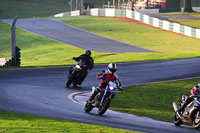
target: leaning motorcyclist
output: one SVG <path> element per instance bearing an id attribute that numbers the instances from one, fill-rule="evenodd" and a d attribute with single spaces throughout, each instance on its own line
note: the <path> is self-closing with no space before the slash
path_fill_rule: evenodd
<path id="1" fill-rule="evenodd" d="M 182 99 L 184 102 L 182 106 L 178 109 L 178 112 L 181 113 L 186 106 L 191 102 L 193 101 L 193 97 L 196 96 L 200 96 L 200 83 L 198 84 L 194 87 L 192 88 L 190 92 L 192 93 L 190 94 L 192 95 L 188 96 L 183 95 Z"/>
<path id="2" fill-rule="evenodd" d="M 100 92 L 102 92 L 100 97 L 102 97 L 103 93 L 103 91 L 106 87 L 109 81 L 114 81 L 118 84 L 117 85 L 122 92 L 123 90 L 121 86 L 121 84 L 118 77 L 116 73 L 115 73 L 117 69 L 117 65 L 113 63 L 109 63 L 111 64 L 108 64 L 108 66 L 107 70 L 103 70 L 98 76 L 96 76 L 97 79 L 101 79 L 101 76 L 105 78 L 106 79 L 102 79 L 100 83 L 93 93 L 89 100 L 87 101 L 91 102 L 96 95 Z"/>
<path id="3" fill-rule="evenodd" d="M 77 61 L 77 62 L 81 60 L 86 64 L 88 70 L 89 68 L 91 70 L 94 66 L 94 61 L 92 57 L 91 58 L 91 54 L 92 54 L 90 50 L 86 50 L 85 54 L 83 54 L 78 57 L 73 57 L 73 60 Z M 81 75 L 81 80 L 79 81 L 82 81 L 78 84 L 81 84 L 83 80 L 84 80 L 88 73 L 87 70 L 85 74 L 84 72 L 82 76 Z M 72 68 L 70 68 L 70 75 L 72 71 Z"/>
<path id="4" fill-rule="evenodd" d="M 93 58 L 91 56 L 91 51 L 90 50 L 86 50 L 85 54 L 83 54 L 78 57 L 73 57 L 73 60 L 77 61 L 77 62 L 81 60 L 86 63 L 87 68 L 89 68 L 91 70 L 93 68 L 94 64 Z"/>

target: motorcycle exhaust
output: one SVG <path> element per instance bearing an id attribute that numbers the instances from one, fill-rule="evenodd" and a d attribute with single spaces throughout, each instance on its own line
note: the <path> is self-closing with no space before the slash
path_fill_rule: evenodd
<path id="1" fill-rule="evenodd" d="M 178 108 L 176 102 L 173 102 L 172 104 L 175 112 L 179 111 L 178 110 Z"/>

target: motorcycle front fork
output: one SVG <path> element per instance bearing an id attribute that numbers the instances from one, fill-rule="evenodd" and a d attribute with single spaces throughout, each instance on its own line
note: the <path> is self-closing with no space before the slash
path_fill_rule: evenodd
<path id="1" fill-rule="evenodd" d="M 106 89 L 100 103 L 100 105 L 104 104 L 104 100 L 106 97 L 107 93 L 107 89 Z M 114 97 L 115 96 L 111 93 L 109 97 L 110 99 Z"/>
<path id="2" fill-rule="evenodd" d="M 102 98 L 101 99 L 100 105 L 102 105 L 104 103 L 104 99 L 106 95 L 107 91 L 107 88 L 104 93 Z"/>

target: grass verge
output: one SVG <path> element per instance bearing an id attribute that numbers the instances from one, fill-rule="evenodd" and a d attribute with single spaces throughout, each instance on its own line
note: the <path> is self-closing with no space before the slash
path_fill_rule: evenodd
<path id="1" fill-rule="evenodd" d="M 163 55 L 170 60 L 169 53 L 172 58 L 176 58 L 190 56 L 197 57 L 199 56 L 197 48 L 198 46 L 200 49 L 199 42 L 200 44 L 200 39 L 197 39 L 175 34 L 175 33 L 168 32 L 155 28 L 149 26 L 134 20 L 130 19 L 120 18 L 122 19 L 116 18 L 117 19 L 112 18 L 102 17 L 96 17 L 94 18 L 77 20 L 66 20 L 62 21 L 73 26 L 81 28 L 101 35 L 128 43 L 132 44 L 149 49 L 162 52 L 165 52 L 165 54 L 158 54 L 160 55 L 158 56 Z"/>
<path id="2" fill-rule="evenodd" d="M 167 32 L 140 24 L 136 23 L 130 23 L 124 20 L 110 18 L 98 17 L 90 17 L 87 19 L 82 19 L 68 20 L 63 22 L 76 26 L 92 32 L 118 40 L 139 46 L 149 49 L 157 51 L 164 52 L 165 53 L 105 53 L 93 52 L 92 55 L 94 58 L 95 63 L 126 62 L 146 61 L 161 60 L 175 59 L 200 57 L 199 48 L 200 50 L 200 40 L 192 38 L 182 36 Z M 72 59 L 73 56 L 77 56 L 85 52 L 84 50 L 52 40 L 48 38 L 40 36 L 36 34 L 22 30 L 17 28 L 17 41 L 16 39 L 17 44 L 21 49 L 21 66 L 24 67 L 52 66 L 69 65 L 76 63 Z M 10 25 L 0 21 L 0 57 L 10 57 L 11 53 L 11 48 Z"/>
<path id="3" fill-rule="evenodd" d="M 166 121 L 171 123 L 173 119 L 174 111 L 172 106 L 172 102 L 176 101 L 184 94 L 190 95 L 190 89 L 196 85 L 199 81 L 200 79 L 196 78 L 198 79 L 185 80 L 177 81 L 163 82 L 140 85 L 136 85 L 130 86 L 124 88 L 125 92 L 123 93 L 117 93 L 115 100 L 114 98 L 111 105 L 111 109 L 131 114 L 148 117 L 151 118 L 158 120 Z"/>
<path id="4" fill-rule="evenodd" d="M 72 122 L 65 120 L 60 120 L 47 118 L 41 117 L 15 113 L 3 111 L 0 110 L 0 132 L 56 132 L 54 133 L 63 132 L 67 132 L 76 133 L 80 132 L 89 133 L 107 133 L 114 132 L 127 133 L 132 131 L 125 130 L 112 128 L 104 126 L 91 125 L 80 123 Z"/>
<path id="5" fill-rule="evenodd" d="M 184 25 L 195 28 L 199 28 L 200 30 L 200 20 L 198 19 L 192 19 L 184 18 L 186 19 L 181 18 L 183 19 L 179 18 L 169 18 L 170 21 L 173 21 L 178 23 Z"/>
<path id="6" fill-rule="evenodd" d="M 194 16 L 200 17 L 200 13 L 198 12 L 172 12 L 168 13 L 160 13 L 163 15 L 181 15 Z"/>
<path id="7" fill-rule="evenodd" d="M 162 15 L 172 15 L 172 17 L 169 17 L 168 20 L 171 21 L 176 22 L 183 25 L 189 26 L 195 28 L 200 28 L 200 22 L 199 17 L 200 19 L 200 13 L 195 12 L 191 13 L 185 12 L 176 12 L 172 13 L 162 13 Z M 173 17 L 173 15 L 178 15 L 183 17 Z"/>

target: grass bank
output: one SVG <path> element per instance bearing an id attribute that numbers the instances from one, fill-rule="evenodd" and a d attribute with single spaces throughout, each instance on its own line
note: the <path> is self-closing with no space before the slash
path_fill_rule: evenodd
<path id="1" fill-rule="evenodd" d="M 164 53 L 105 53 L 93 52 L 92 55 L 94 57 L 95 63 L 124 62 L 149 61 L 158 60 L 178 59 L 183 58 L 189 58 L 200 57 L 199 48 L 200 50 L 200 40 L 192 38 L 182 36 L 167 32 L 140 24 L 131 22 L 127 22 L 126 20 L 117 19 L 100 17 L 85 17 L 88 19 L 82 19 L 68 20 L 64 22 L 101 35 L 125 42 L 149 49 L 162 52 Z M 75 63 L 72 59 L 73 56 L 77 56 L 84 52 L 85 50 L 61 43 L 39 35 L 29 32 L 17 28 L 17 38 L 16 40 L 17 44 L 21 49 L 22 62 L 21 66 L 24 67 L 52 66 L 68 65 L 75 64 Z M 11 53 L 11 48 L 10 25 L 0 21 L 0 57 L 10 57 Z"/>
<path id="2" fill-rule="evenodd" d="M 200 48 L 199 43 L 200 43 L 200 39 L 191 38 L 180 35 L 178 35 L 174 33 L 168 32 L 155 28 L 146 25 L 137 21 L 130 19 L 121 18 L 121 19 L 117 18 L 99 17 L 95 17 L 95 18 L 75 20 L 64 20 L 63 22 L 95 33 L 111 38 L 139 46 L 149 49 L 162 52 L 169 53 L 175 57 L 176 57 L 180 56 L 177 54 L 181 54 L 186 56 L 186 53 L 191 55 L 192 56 L 197 55 L 198 53 L 198 48 Z"/>
<path id="3" fill-rule="evenodd" d="M 11 132 L 9 133 L 16 132 L 53 132 L 58 133 L 62 132 L 78 133 L 82 132 L 87 133 L 107 133 L 114 132 L 127 133 L 132 131 L 125 130 L 112 128 L 104 126 L 91 125 L 80 123 L 72 122 L 65 120 L 60 120 L 47 118 L 41 117 L 15 113 L 3 111 L 0 110 L 0 132 Z"/>
<path id="4" fill-rule="evenodd" d="M 71 1 L 69 0 L 0 0 L 0 18 L 7 19 L 13 19 L 17 13 L 18 15 L 19 13 L 19 17 L 22 18 L 42 17 L 45 17 L 60 13 L 64 12 L 68 12 L 72 10 L 76 10 L 76 5 L 77 5 L 75 0 L 72 0 L 72 7 L 70 4 Z M 109 0 L 84 0 L 84 3 L 91 4 L 90 6 L 92 6 L 95 8 L 102 8 L 103 4 L 107 4 Z M 79 5 L 78 8 L 79 9 L 80 9 Z M 80 0 L 77 1 L 80 2 Z M 116 3 L 117 5 L 117 0 Z M 80 4 L 79 2 L 78 5 Z"/>
<path id="5" fill-rule="evenodd" d="M 190 79 L 192 80 L 173 81 L 169 82 L 151 83 L 152 84 L 137 85 L 129 86 L 124 88 L 125 92 L 123 93 L 117 93 L 116 97 L 113 100 L 111 105 L 111 109 L 131 114 L 142 116 L 144 116 L 158 120 L 166 121 L 171 123 L 173 119 L 174 111 L 172 106 L 172 102 L 176 101 L 184 94 L 190 95 L 190 89 L 199 83 L 200 79 Z"/>
<path id="6" fill-rule="evenodd" d="M 19 14 L 19 17 L 22 18 L 42 17 L 44 17 L 56 14 L 58 13 L 70 11 L 69 0 L 31 0 L 1 0 L 0 3 L 0 18 L 6 19 L 10 18 L 10 19 L 15 17 L 16 14 Z"/>

